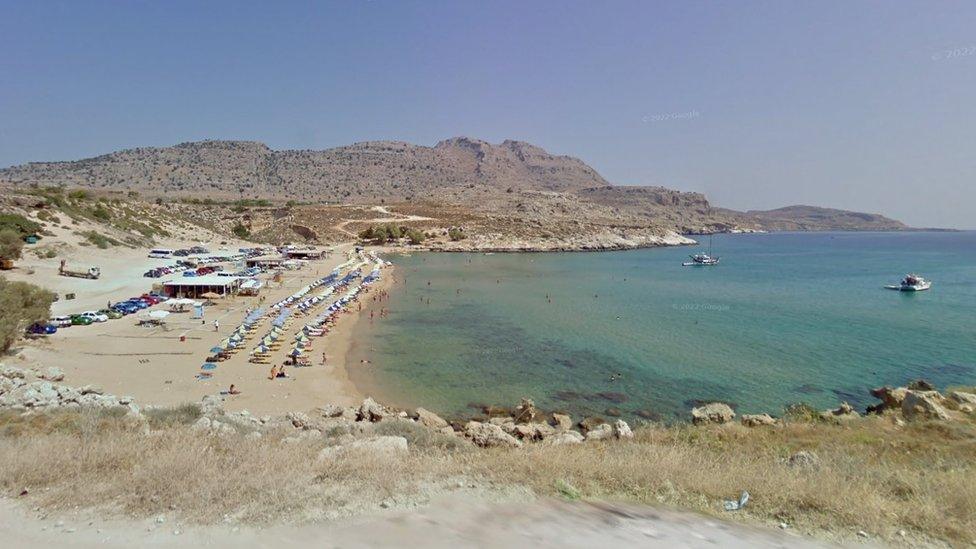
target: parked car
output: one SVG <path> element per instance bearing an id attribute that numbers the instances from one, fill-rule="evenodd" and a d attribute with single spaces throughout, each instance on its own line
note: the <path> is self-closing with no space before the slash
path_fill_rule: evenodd
<path id="1" fill-rule="evenodd" d="M 157 297 L 149 294 L 144 294 L 138 298 L 148 303 L 152 306 L 157 304 L 162 301 Z"/>
<path id="2" fill-rule="evenodd" d="M 27 329 L 27 333 L 31 334 L 46 335 L 50 335 L 56 333 L 58 328 L 54 325 L 47 323 L 34 323 Z"/>
<path id="3" fill-rule="evenodd" d="M 86 311 L 78 315 L 88 318 L 93 322 L 106 322 L 109 318 L 106 314 L 100 313 L 96 311 Z"/>
<path id="4" fill-rule="evenodd" d="M 146 302 L 139 299 L 132 299 L 126 302 L 132 304 L 138 310 L 142 310 L 148 308 L 150 304 Z"/>
<path id="5" fill-rule="evenodd" d="M 117 319 L 122 317 L 123 315 L 121 312 L 113 308 L 109 308 L 107 309 L 102 309 L 98 311 L 101 315 L 102 314 L 106 315 L 109 319 Z"/>
<path id="6" fill-rule="evenodd" d="M 49 320 L 49 324 L 53 325 L 60 328 L 68 327 L 72 326 L 71 316 L 63 315 L 54 317 Z"/>
<path id="7" fill-rule="evenodd" d="M 159 302 L 164 302 L 169 300 L 169 297 L 158 293 L 156 291 L 152 291 L 147 294 L 147 295 L 155 297 Z"/>
<path id="8" fill-rule="evenodd" d="M 134 304 L 127 302 L 122 302 L 114 305 L 112 308 L 124 316 L 137 312 L 138 308 Z"/>
<path id="9" fill-rule="evenodd" d="M 93 320 L 87 317 L 80 314 L 70 315 L 70 320 L 72 325 L 88 325 L 92 324 Z"/>

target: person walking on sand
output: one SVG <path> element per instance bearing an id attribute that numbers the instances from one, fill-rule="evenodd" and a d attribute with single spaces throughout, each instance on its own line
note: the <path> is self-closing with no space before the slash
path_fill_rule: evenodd
<path id="1" fill-rule="evenodd" d="M 323 352 L 322 355 L 322 365 L 325 365 L 327 361 L 327 357 L 325 352 Z"/>
<path id="2" fill-rule="evenodd" d="M 270 371 L 269 380 L 273 380 L 277 378 L 278 376 L 278 366 L 274 365 Z"/>
<path id="3" fill-rule="evenodd" d="M 216 318 L 213 323 L 215 333 L 219 331 L 219 322 Z"/>

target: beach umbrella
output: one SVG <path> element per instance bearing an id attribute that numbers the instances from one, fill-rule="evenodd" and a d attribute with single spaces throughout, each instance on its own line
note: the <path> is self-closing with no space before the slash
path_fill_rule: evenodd
<path id="1" fill-rule="evenodd" d="M 219 346 L 216 346 L 210 349 L 211 354 L 212 353 L 219 353 L 223 351 L 224 350 L 223 348 Z"/>
<path id="2" fill-rule="evenodd" d="M 290 354 L 291 356 L 296 357 L 301 355 L 302 353 L 303 352 L 299 349 L 294 349 Z"/>
<path id="3" fill-rule="evenodd" d="M 208 362 L 204 363 L 201 367 L 202 370 L 212 370 L 217 368 L 217 364 Z"/>
<path id="4" fill-rule="evenodd" d="M 156 311 L 152 311 L 147 315 L 151 318 L 156 319 L 163 319 L 167 317 L 170 313 L 164 310 L 154 310 Z"/>

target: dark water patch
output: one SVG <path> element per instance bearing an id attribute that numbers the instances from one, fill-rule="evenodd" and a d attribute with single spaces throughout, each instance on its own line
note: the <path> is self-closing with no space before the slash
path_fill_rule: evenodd
<path id="1" fill-rule="evenodd" d="M 624 413 L 618 408 L 614 407 L 610 407 L 604 410 L 604 415 L 612 417 L 620 417 Z"/>
<path id="2" fill-rule="evenodd" d="M 555 363 L 570 369 L 576 368 L 576 364 L 572 360 L 564 358 L 559 358 L 555 360 Z"/>
<path id="3" fill-rule="evenodd" d="M 800 394 L 818 394 L 824 392 L 823 388 L 810 384 L 804 384 L 793 388 L 793 392 Z"/>
<path id="4" fill-rule="evenodd" d="M 638 417 L 649 421 L 653 421 L 658 422 L 663 420 L 663 417 L 660 413 L 645 409 L 635 411 L 635 415 Z"/>
<path id="5" fill-rule="evenodd" d="M 857 407 L 862 408 L 868 404 L 873 403 L 875 399 L 870 394 L 869 389 L 859 390 L 832 389 L 831 392 L 842 401 L 845 401 Z"/>
<path id="6" fill-rule="evenodd" d="M 628 398 L 626 394 L 618 392 L 599 392 L 594 395 L 601 399 L 618 404 L 626 402 Z"/>
<path id="7" fill-rule="evenodd" d="M 553 399 L 565 402 L 580 401 L 584 396 L 579 392 L 567 390 L 561 390 L 563 391 L 558 391 L 552 394 Z"/>

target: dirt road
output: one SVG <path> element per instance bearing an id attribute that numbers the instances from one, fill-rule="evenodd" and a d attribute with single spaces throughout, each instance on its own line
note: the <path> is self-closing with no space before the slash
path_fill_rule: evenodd
<path id="1" fill-rule="evenodd" d="M 256 548 L 261 547 L 485 547 L 584 548 L 603 547 L 626 548 L 770 547 L 811 548 L 829 545 L 776 530 L 762 530 L 720 521 L 694 514 L 656 508 L 595 503 L 574 503 L 546 500 L 525 504 L 485 503 L 454 495 L 420 509 L 380 512 L 372 516 L 329 523 L 258 528 L 226 524 L 210 526 L 186 526 L 162 516 L 155 520 L 132 521 L 116 520 L 106 521 L 81 514 L 61 517 L 52 515 L 42 520 L 8 500 L 0 503 L 0 535 L 5 547 L 212 547 Z"/>

